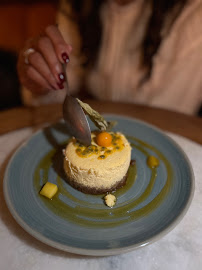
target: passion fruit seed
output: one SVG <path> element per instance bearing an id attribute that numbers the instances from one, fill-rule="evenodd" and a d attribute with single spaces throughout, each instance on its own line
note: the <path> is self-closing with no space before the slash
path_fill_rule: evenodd
<path id="1" fill-rule="evenodd" d="M 79 156 L 86 157 L 93 154 L 100 154 L 98 158 L 99 159 L 103 159 L 115 151 L 120 150 L 124 147 L 122 146 L 124 146 L 120 136 L 114 135 L 113 133 L 111 134 L 107 132 L 99 132 L 95 138 L 95 141 L 99 146 L 91 144 L 90 146 L 86 147 L 83 145 L 79 143 L 75 143 L 75 144 L 77 147 L 76 152 Z M 108 146 L 112 146 L 112 149 L 107 149 Z"/>
<path id="2" fill-rule="evenodd" d="M 104 159 L 105 157 L 105 155 L 101 155 L 100 154 L 99 159 Z"/>

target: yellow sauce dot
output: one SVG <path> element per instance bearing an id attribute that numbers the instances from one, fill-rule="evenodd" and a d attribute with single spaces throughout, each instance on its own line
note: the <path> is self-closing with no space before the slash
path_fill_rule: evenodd
<path id="1" fill-rule="evenodd" d="M 151 155 L 151 157 L 150 155 L 147 159 L 147 165 L 151 168 L 158 167 L 159 165 L 159 161 L 156 157 Z"/>

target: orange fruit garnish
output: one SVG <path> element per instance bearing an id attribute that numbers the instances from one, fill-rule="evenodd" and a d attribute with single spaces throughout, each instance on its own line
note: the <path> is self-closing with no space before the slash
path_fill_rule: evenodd
<path id="1" fill-rule="evenodd" d="M 112 137 L 111 134 L 110 134 L 107 132 L 100 132 L 96 137 L 96 141 L 99 146 L 107 147 L 111 145 L 112 141 Z"/>

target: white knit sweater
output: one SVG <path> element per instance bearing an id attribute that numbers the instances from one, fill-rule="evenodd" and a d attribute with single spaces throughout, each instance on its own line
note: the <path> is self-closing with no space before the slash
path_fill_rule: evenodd
<path id="1" fill-rule="evenodd" d="M 140 46 L 145 32 L 145 28 L 150 12 L 150 8 L 143 5 L 144 0 L 136 0 L 125 6 L 120 6 L 111 0 L 107 0 L 103 5 L 100 13 L 103 29 L 103 34 L 101 46 L 95 68 L 88 75 L 87 81 L 91 93 L 98 99 L 146 104 L 190 114 L 195 114 L 200 106 L 202 99 L 202 0 L 190 0 L 182 12 L 173 25 L 169 34 L 165 36 L 157 53 L 154 58 L 154 63 L 152 73 L 150 79 L 139 88 L 138 83 L 143 76 L 145 71 L 140 68 L 140 61 L 141 53 Z M 73 47 L 73 52 L 68 69 L 71 91 L 76 92 L 84 72 L 81 67 L 82 57 L 80 50 L 81 43 L 77 26 L 64 14 L 69 12 L 69 7 L 63 4 L 62 11 L 58 11 L 58 23 L 66 41 L 70 43 Z M 58 91 L 41 98 L 31 97 L 32 103 L 37 103 L 62 102 L 64 95 L 64 91 Z M 166 33 L 166 25 L 164 31 Z"/>

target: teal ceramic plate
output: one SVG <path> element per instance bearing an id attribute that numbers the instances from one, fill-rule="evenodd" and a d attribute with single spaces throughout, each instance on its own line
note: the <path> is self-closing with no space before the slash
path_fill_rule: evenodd
<path id="1" fill-rule="evenodd" d="M 65 179 L 62 168 L 63 159 L 62 152 L 64 142 L 68 140 L 68 136 L 65 130 L 65 126 L 62 122 L 38 132 L 19 148 L 10 161 L 4 178 L 4 193 L 6 201 L 11 213 L 19 224 L 30 234 L 41 241 L 53 247 L 73 253 L 98 256 L 118 254 L 144 246 L 157 240 L 171 230 L 182 219 L 190 204 L 194 190 L 194 179 L 190 162 L 180 147 L 165 134 L 154 127 L 135 119 L 112 115 L 107 115 L 105 119 L 118 121 L 118 125 L 114 127 L 114 131 L 120 131 L 127 135 L 132 147 L 132 159 L 136 161 L 134 165 L 130 167 L 128 181 L 125 187 L 116 192 L 117 201 L 116 206 L 111 209 L 104 204 L 103 196 L 87 195 L 80 192 L 69 186 Z M 46 181 L 57 184 L 59 188 L 59 193 L 53 200 L 49 200 L 39 195 L 40 189 Z M 147 158 L 151 155 L 157 157 L 161 164 L 155 169 L 150 169 L 147 164 Z"/>

